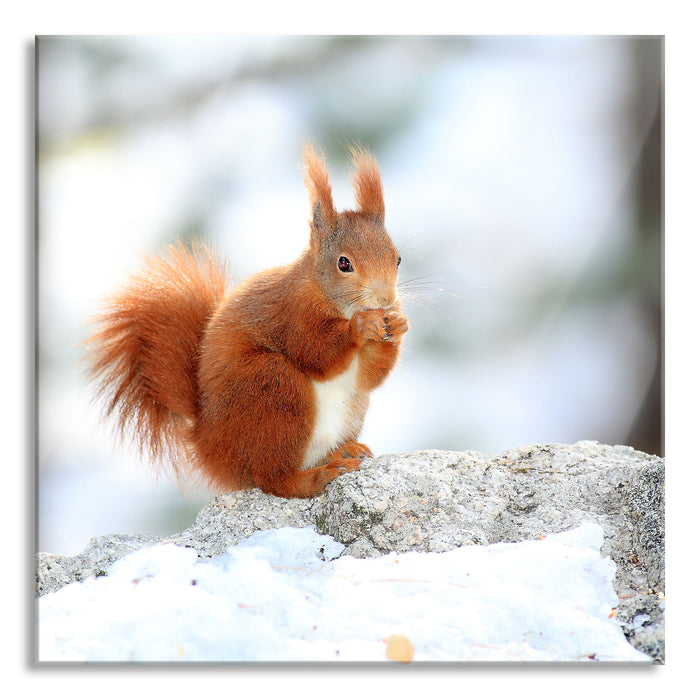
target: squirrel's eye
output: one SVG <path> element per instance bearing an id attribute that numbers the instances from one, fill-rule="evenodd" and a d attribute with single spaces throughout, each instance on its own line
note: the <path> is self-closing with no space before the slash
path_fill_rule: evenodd
<path id="1" fill-rule="evenodd" d="M 338 261 L 338 268 L 343 272 L 350 272 L 355 271 L 351 263 L 347 257 L 341 256 Z"/>
<path id="2" fill-rule="evenodd" d="M 399 255 L 398 257 L 397 268 L 400 266 L 401 262 L 401 256 Z"/>

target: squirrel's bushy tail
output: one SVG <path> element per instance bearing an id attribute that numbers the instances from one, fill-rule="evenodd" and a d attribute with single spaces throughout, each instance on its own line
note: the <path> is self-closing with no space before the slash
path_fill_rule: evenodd
<path id="1" fill-rule="evenodd" d="M 106 414 L 114 416 L 121 437 L 133 439 L 138 447 L 156 461 L 167 457 L 177 463 L 185 446 L 182 438 L 195 420 L 198 412 L 197 368 L 200 343 L 208 320 L 225 293 L 227 281 L 226 268 L 205 245 L 195 244 L 190 252 L 181 244 L 169 247 L 164 256 L 147 256 L 142 268 L 133 274 L 125 288 L 106 301 L 102 311 L 93 319 L 99 328 L 85 342 L 89 371 L 95 383 L 99 398 L 105 401 Z"/>

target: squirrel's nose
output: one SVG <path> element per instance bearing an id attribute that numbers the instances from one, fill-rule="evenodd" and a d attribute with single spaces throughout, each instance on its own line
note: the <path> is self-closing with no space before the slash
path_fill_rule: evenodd
<path id="1" fill-rule="evenodd" d="M 376 289 L 375 297 L 379 308 L 386 308 L 392 306 L 396 297 L 395 287 L 392 285 L 378 285 L 374 288 Z"/>

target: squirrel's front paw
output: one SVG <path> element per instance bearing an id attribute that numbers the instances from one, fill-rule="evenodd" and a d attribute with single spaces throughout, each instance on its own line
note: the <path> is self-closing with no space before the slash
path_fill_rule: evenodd
<path id="1" fill-rule="evenodd" d="M 353 316 L 351 322 L 352 331 L 356 338 L 363 341 L 382 341 L 386 335 L 386 330 L 383 312 L 381 309 L 372 309 L 370 310 L 356 312 Z"/>
<path id="2" fill-rule="evenodd" d="M 385 324 L 385 335 L 384 340 L 393 341 L 397 339 L 407 332 L 409 328 L 409 326 L 407 318 L 399 313 L 391 312 L 385 316 L 383 320 Z"/>

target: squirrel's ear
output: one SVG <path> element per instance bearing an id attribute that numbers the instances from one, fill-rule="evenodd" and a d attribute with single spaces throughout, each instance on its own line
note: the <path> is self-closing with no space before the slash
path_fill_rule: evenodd
<path id="1" fill-rule="evenodd" d="M 322 153 L 320 157 L 311 146 L 306 145 L 303 152 L 304 164 L 304 181 L 310 196 L 312 209 L 311 228 L 312 240 L 318 244 L 335 232 L 337 228 L 337 213 L 334 207 L 331 192 L 329 178 L 324 159 Z"/>
<path id="2" fill-rule="evenodd" d="M 350 148 L 350 153 L 355 170 L 353 183 L 358 211 L 375 216 L 382 224 L 384 221 L 384 203 L 380 172 L 376 161 L 370 152 L 360 146 L 354 146 Z"/>

